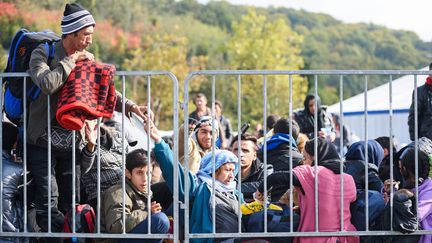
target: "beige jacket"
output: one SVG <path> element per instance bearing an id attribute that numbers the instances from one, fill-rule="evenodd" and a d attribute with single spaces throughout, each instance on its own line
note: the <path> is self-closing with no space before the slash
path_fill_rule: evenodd
<path id="1" fill-rule="evenodd" d="M 190 171 L 195 175 L 198 171 L 200 167 L 201 160 L 202 158 L 207 152 L 202 149 L 199 145 L 197 141 L 193 139 L 193 132 L 189 132 L 188 141 L 188 149 L 187 154 L 185 154 L 184 145 L 185 147 L 184 136 L 184 125 L 182 125 L 179 130 L 179 160 L 184 167 L 185 163 L 185 156 L 188 156 L 188 162 Z"/>

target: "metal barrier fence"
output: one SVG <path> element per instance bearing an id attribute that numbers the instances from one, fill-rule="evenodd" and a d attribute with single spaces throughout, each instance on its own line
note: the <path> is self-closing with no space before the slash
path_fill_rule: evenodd
<path id="1" fill-rule="evenodd" d="M 288 117 L 293 118 L 293 75 L 312 76 L 314 81 L 314 94 L 317 98 L 319 76 L 326 75 L 332 75 L 339 77 L 339 90 L 341 125 L 340 131 L 341 135 L 340 144 L 343 148 L 343 126 L 344 122 L 343 113 L 343 92 L 344 76 L 360 75 L 364 77 L 364 104 L 365 150 L 366 161 L 365 166 L 365 196 L 368 195 L 368 159 L 367 151 L 368 129 L 367 123 L 368 119 L 368 76 L 377 75 L 388 77 L 390 93 L 389 98 L 389 130 L 390 144 L 393 144 L 393 128 L 392 124 L 393 112 L 392 87 L 393 75 L 414 75 L 414 86 L 417 87 L 417 75 L 427 75 L 432 74 L 430 71 L 371 70 L 320 70 L 284 71 L 240 70 L 236 71 L 228 70 L 204 70 L 191 72 L 186 79 L 184 85 L 184 101 L 185 105 L 184 118 L 188 117 L 189 113 L 188 105 L 190 84 L 195 77 L 202 76 L 208 77 L 212 83 L 211 98 L 212 124 L 214 124 L 215 114 L 215 82 L 230 76 L 237 80 L 237 131 L 240 131 L 242 109 L 241 104 L 242 93 L 241 88 L 242 76 L 262 76 L 263 118 L 264 135 L 267 134 L 266 128 L 267 108 L 267 89 L 272 87 L 267 87 L 267 76 L 285 76 L 289 86 L 289 111 Z M 249 233 L 241 232 L 241 212 L 238 216 L 238 233 L 217 233 L 215 226 L 216 209 L 212 206 L 212 232 L 204 233 L 185 233 L 185 242 L 197 238 L 240 238 L 271 237 L 339 236 L 369 236 L 402 235 L 402 233 L 393 230 L 393 224 L 390 225 L 390 231 L 369 231 L 369 206 L 368 197 L 366 196 L 365 219 L 366 231 L 348 231 L 344 228 L 343 195 L 343 177 L 341 172 L 340 178 L 341 182 L 340 188 L 341 192 L 340 203 L 340 231 L 334 232 L 323 232 L 318 230 L 319 221 L 318 212 L 318 176 L 314 179 L 315 196 L 315 232 L 294 232 L 293 227 L 293 193 L 290 189 L 290 232 L 268 232 L 267 221 L 264 221 L 264 233 Z M 414 88 L 415 112 L 415 147 L 418 148 L 418 130 L 417 89 Z M 418 188 L 418 153 L 415 149 L 415 177 L 416 181 L 415 188 Z M 393 149 L 390 145 L 390 179 L 393 180 Z M 185 222 L 189 221 L 189 199 L 185 197 Z M 292 168 L 292 150 L 290 145 L 290 188 L 293 188 L 292 181 L 293 175 Z M 390 191 L 390 218 L 393 223 L 393 191 Z M 317 109 L 314 111 L 314 137 L 317 137 Z M 267 168 L 267 142 L 264 142 L 263 147 L 265 168 Z M 414 235 L 432 234 L 432 230 L 417 230 Z M 237 181 L 237 190 L 241 191 L 241 170 L 239 170 Z M 186 152 L 188 147 L 188 133 L 185 128 L 184 136 Z M 213 157 L 213 184 L 212 192 L 214 196 L 215 164 Z M 267 187 L 267 172 L 264 168 L 264 189 Z M 187 195 L 190 187 L 188 180 L 185 180 L 185 190 Z M 186 155 L 185 160 L 185 169 L 187 175 L 189 162 Z M 215 154 L 215 143 L 214 139 L 211 153 Z M 189 232 L 189 224 L 185 223 L 185 232 Z M 317 143 L 315 139 L 314 150 L 317 156 Z M 241 140 L 239 134 L 236 139 L 239 145 Z M 184 126 L 188 126 L 188 119 L 184 120 Z M 289 131 L 292 135 L 292 124 L 290 123 Z M 343 160 L 341 160 L 340 171 L 342 172 Z M 317 162 L 314 166 L 315 174 L 317 171 Z M 414 190 L 417 199 L 419 190 Z M 267 215 L 267 208 L 264 206 L 264 214 Z M 267 188 L 263 194 L 267 199 Z M 240 199 L 237 207 L 240 213 Z M 418 209 L 418 200 L 416 200 L 416 209 Z M 315 99 L 315 107 L 317 107 L 317 99 Z M 214 125 L 212 129 L 213 135 L 215 131 Z M 215 205 L 214 197 L 211 205 Z M 343 152 L 341 151 L 340 157 L 343 158 Z M 237 156 L 240 158 L 240 148 Z M 419 224 L 417 217 L 417 225 Z"/>
<path id="2" fill-rule="evenodd" d="M 51 232 L 50 226 L 48 232 L 27 232 L 27 213 L 24 214 L 24 232 L 3 232 L 3 218 L 0 219 L 0 232 L 2 237 L 52 237 L 69 238 L 73 237 L 82 238 L 112 238 L 121 239 L 126 237 L 132 239 L 144 239 L 169 238 L 177 242 L 180 236 L 179 231 L 179 205 L 185 211 L 184 224 L 185 242 L 197 238 L 238 238 L 269 237 L 332 236 L 402 235 L 402 233 L 394 231 L 370 231 L 368 223 L 368 200 L 366 196 L 366 231 L 346 231 L 344 227 L 343 196 L 341 196 L 340 231 L 334 232 L 323 232 L 318 230 L 318 189 L 319 182 L 315 178 L 315 232 L 294 232 L 293 227 L 293 195 L 291 189 L 290 196 L 290 218 L 291 228 L 289 232 L 267 232 L 267 221 L 264 221 L 264 233 L 253 233 L 241 232 L 241 214 L 238 215 L 238 233 L 216 233 L 215 219 L 216 211 L 213 206 L 212 211 L 212 233 L 190 233 L 189 221 L 190 207 L 191 200 L 186 196 L 184 202 L 179 202 L 179 195 L 177 190 L 173 191 L 174 209 L 174 234 L 127 234 L 124 227 L 122 234 L 110 234 L 100 232 L 100 214 L 98 214 L 96 223 L 98 230 L 96 234 L 76 233 L 75 226 L 71 233 L 63 233 Z M 203 71 L 191 72 L 186 79 L 184 85 L 184 116 L 188 118 L 189 85 L 196 76 L 204 76 L 211 77 L 212 87 L 212 117 L 214 125 L 215 116 L 214 112 L 216 95 L 215 88 L 218 76 L 232 76 L 237 79 L 237 130 L 240 131 L 241 117 L 242 110 L 241 105 L 242 94 L 241 89 L 242 75 L 262 76 L 262 95 L 264 103 L 263 110 L 264 134 L 266 134 L 267 100 L 267 76 L 272 75 L 285 76 L 290 88 L 287 92 L 289 92 L 289 117 L 293 117 L 293 93 L 292 89 L 293 75 L 314 76 L 314 94 L 318 96 L 318 89 L 319 75 L 333 75 L 339 77 L 339 89 L 340 101 L 344 98 L 343 92 L 344 76 L 357 75 L 364 76 L 365 97 L 364 101 L 365 107 L 364 119 L 365 129 L 365 138 L 367 142 L 367 124 L 368 114 L 367 110 L 368 100 L 367 96 L 368 84 L 368 75 L 379 75 L 388 77 L 391 94 L 392 94 L 392 75 L 414 75 L 414 86 L 417 87 L 417 75 L 427 75 L 432 73 L 428 71 L 409 71 L 387 70 L 366 71 L 360 70 L 349 70 L 345 71 L 335 70 L 322 71 L 318 70 L 304 71 L 228 71 L 219 70 L 215 71 Z M 177 106 L 178 96 L 178 82 L 176 77 L 168 72 L 146 72 L 142 71 L 130 72 L 119 71 L 115 74 L 122 77 L 122 94 L 125 98 L 125 82 L 126 76 L 142 76 L 147 77 L 147 95 L 148 99 L 147 106 L 151 107 L 150 99 L 151 95 L 150 85 L 152 76 L 160 75 L 169 77 L 173 82 L 174 89 L 173 94 L 173 115 L 174 145 L 173 149 L 174 161 L 179 161 L 178 154 L 178 110 Z M 415 144 L 418 148 L 417 89 L 414 89 L 415 105 Z M 6 77 L 24 77 L 24 90 L 28 73 L 0 73 L 0 82 Z M 392 95 L 390 94 L 389 106 L 389 135 L 392 144 Z M 125 119 L 125 104 L 123 101 L 122 124 L 122 146 L 125 147 L 124 123 Z M 27 172 L 27 146 L 24 142 L 23 170 Z M 418 155 L 416 150 L 415 158 L 416 175 L 416 188 L 418 188 Z M 23 204 L 24 212 L 27 212 L 27 187 L 24 186 L 24 200 Z M 50 134 L 48 134 L 48 161 L 51 165 L 51 147 Z M 432 234 L 432 230 L 418 230 L 412 234 L 418 235 Z M 188 151 L 188 134 L 185 128 L 184 138 L 185 144 L 184 150 Z M 265 167 L 267 165 L 267 142 L 263 146 Z M 290 154 L 290 188 L 292 188 L 292 154 Z M 189 181 L 185 179 L 185 196 L 189 194 L 190 187 Z M 315 111 L 314 133 L 317 137 L 317 111 Z M 185 173 L 189 172 L 189 161 L 185 155 Z M 215 162 L 213 157 L 213 193 L 214 195 L 215 171 Z M 0 158 L 0 178 L 3 178 L 3 162 Z M 174 178 L 178 178 L 179 174 L 178 167 L 174 165 Z M 72 181 L 73 191 L 73 204 L 75 204 L 75 181 Z M 367 162 L 365 168 L 365 184 L 368 185 Z M 241 173 L 239 173 L 237 189 L 241 190 Z M 122 177 L 123 197 L 125 194 L 125 176 Z M 340 110 L 341 116 L 341 123 L 343 126 L 343 106 L 341 102 Z M 99 181 L 98 182 L 98 193 L 100 196 L 100 167 L 98 166 Z M 76 163 L 75 153 L 72 153 L 73 169 Z M 125 167 L 125 154 L 123 154 L 122 164 L 124 173 Z M 123 206 L 123 226 L 126 222 L 125 210 Z M 390 161 L 393 162 L 393 152 L 390 146 Z M 24 185 L 28 183 L 27 174 L 24 173 Z M 99 196 L 97 211 L 100 212 L 101 201 Z M 390 167 L 391 180 L 393 178 L 393 163 Z M 174 179 L 174 189 L 179 187 L 178 181 Z M 51 201 L 51 188 L 48 189 L 49 194 L 48 205 Z M 98 145 L 98 165 L 100 164 L 100 149 Z M 215 153 L 215 142 L 213 138 L 212 154 Z M 51 225 L 50 208 L 47 225 Z M 27 141 L 27 132 L 24 128 L 24 141 Z M 267 188 L 266 182 L 267 174 L 265 172 L 264 188 Z M 341 192 L 343 193 L 343 179 L 341 175 Z M 48 165 L 48 176 L 51 177 L 51 169 Z M 27 120 L 25 116 L 23 126 L 27 127 Z M 3 191 L 3 180 L 0 184 L 0 191 Z M 188 126 L 188 120 L 185 118 L 184 127 Z M 393 208 L 393 200 L 390 200 L 390 208 Z M 73 215 L 73 227 L 77 218 Z M 0 101 L 0 106 L 3 107 L 3 97 Z M 315 143 L 315 154 L 317 154 L 317 143 Z M 3 201 L 3 194 L 0 194 L 0 201 Z M 0 203 L 0 211 L 3 211 L 3 205 Z M 267 214 L 267 208 L 264 206 L 264 213 Z M 24 105 L 24 116 L 26 115 L 26 109 Z M 23 99 L 26 104 L 26 96 L 24 95 Z M 0 126 L 0 134 L 4 133 Z M 368 195 L 368 187 L 366 187 L 366 195 Z M 267 198 L 267 190 L 263 196 Z M 292 125 L 290 125 L 290 134 L 292 131 Z M 315 163 L 315 172 L 317 169 L 317 163 Z M 236 140 L 240 143 L 240 136 Z M 214 197 L 212 205 L 216 203 Z M 315 98 L 315 107 L 318 102 Z M 98 129 L 98 138 L 101 133 Z M 418 193 L 416 189 L 416 196 L 418 199 Z M 75 174 L 71 177 L 75 180 Z M 390 197 L 393 198 L 393 190 Z M 150 200 L 146 203 L 150 206 Z M 240 208 L 240 201 L 237 207 Z M 341 132 L 343 138 L 343 128 Z"/>
<path id="3" fill-rule="evenodd" d="M 27 186 L 28 182 L 27 173 L 23 173 L 24 188 L 23 195 L 23 203 L 24 219 L 23 232 L 7 232 L 3 231 L 3 216 L 0 220 L 0 233 L 1 237 L 15 237 L 19 238 L 28 237 L 84 238 L 109 238 L 124 239 L 126 234 L 125 199 L 125 160 L 126 156 L 125 152 L 125 99 L 122 99 L 122 118 L 121 123 L 122 145 L 122 188 L 123 192 L 122 205 L 123 205 L 122 218 L 123 232 L 118 234 L 102 233 L 100 225 L 101 221 L 101 206 L 100 145 L 100 130 L 101 118 L 97 119 L 97 141 L 98 145 L 96 150 L 98 182 L 97 183 L 97 212 L 95 225 L 96 229 L 96 233 L 77 233 L 75 228 L 76 218 L 76 208 L 72 206 L 72 233 L 68 233 L 52 232 L 51 205 L 51 183 L 48 184 L 48 232 L 28 232 L 27 201 Z M 173 103 L 173 126 L 178 127 L 178 110 L 176 105 L 178 100 L 178 80 L 172 73 L 164 71 L 117 71 L 116 76 L 121 76 L 121 91 L 122 97 L 126 97 L 126 76 L 141 76 L 147 78 L 147 107 L 151 107 L 150 99 L 151 97 L 151 80 L 153 76 L 164 76 L 172 81 L 173 89 L 172 99 Z M 178 217 L 174 217 L 174 234 L 127 234 L 127 239 L 156 239 L 163 238 L 172 239 L 178 242 Z M 72 205 L 76 204 L 76 168 L 76 150 L 75 131 L 72 131 L 72 150 L 71 154 L 72 160 Z M 48 181 L 51 181 L 52 146 L 51 141 L 50 96 L 48 96 L 47 110 L 48 130 L 47 156 L 48 164 Z M 3 78 L 14 77 L 23 77 L 23 90 L 27 90 L 26 85 L 26 81 L 29 76 L 27 73 L 0 73 L 0 82 L 3 84 Z M 28 172 L 27 143 L 27 129 L 24 129 L 23 134 L 23 170 Z M 173 138 L 175 142 L 173 148 L 174 160 L 178 160 L 178 144 L 177 146 L 178 131 L 174 130 Z M 174 191 L 174 206 L 173 204 L 174 215 L 178 215 L 178 192 Z M 23 127 L 27 128 L 27 106 L 23 106 Z M 147 134 L 147 157 L 150 158 L 150 136 Z M 3 157 L 0 160 L 0 178 L 3 178 Z M 150 214 L 151 206 L 150 196 L 148 197 L 147 206 L 148 213 Z M 23 104 L 27 104 L 26 92 L 23 92 Z M 151 222 L 151 218 L 148 216 L 148 232 L 150 232 Z M 3 192 L 3 179 L 0 183 L 0 191 Z M 178 175 L 178 170 L 176 166 L 174 169 L 174 176 Z M 0 101 L 0 107 L 3 107 L 3 95 Z M 148 181 L 151 182 L 151 173 L 148 173 Z M 3 211 L 3 203 L 0 203 L 0 211 Z M 0 196 L 0 201 L 3 202 L 3 193 Z M 0 134 L 3 134 L 2 127 L 0 127 Z M 150 183 L 148 183 L 148 191 L 150 191 Z M 2 141 L 0 138 L 0 146 L 2 147 Z M 2 84 L 1 93 L 3 94 L 3 86 Z M 177 182 L 174 182 L 174 186 L 177 187 Z M 149 120 L 150 113 L 147 114 Z"/>

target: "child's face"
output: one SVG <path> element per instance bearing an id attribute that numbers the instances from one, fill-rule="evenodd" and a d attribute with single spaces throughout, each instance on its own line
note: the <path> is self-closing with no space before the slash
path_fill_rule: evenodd
<path id="1" fill-rule="evenodd" d="M 231 183 L 234 179 L 235 164 L 233 163 L 227 163 L 223 165 L 216 171 L 215 179 L 227 185 Z"/>
<path id="2" fill-rule="evenodd" d="M 129 172 L 129 170 L 126 170 L 126 176 L 132 183 L 140 192 L 147 192 L 148 181 L 147 179 L 149 171 L 148 165 L 143 167 L 138 167 L 133 169 L 132 172 Z"/>

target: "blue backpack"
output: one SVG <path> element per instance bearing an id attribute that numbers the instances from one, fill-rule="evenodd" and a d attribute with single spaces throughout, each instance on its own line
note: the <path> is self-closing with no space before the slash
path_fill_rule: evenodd
<path id="1" fill-rule="evenodd" d="M 48 65 L 49 65 L 54 56 L 54 44 L 62 39 L 52 31 L 30 32 L 26 29 L 22 28 L 13 37 L 8 59 L 7 66 L 4 72 L 26 72 L 29 68 L 30 57 L 34 49 L 41 44 L 45 44 L 45 48 L 48 59 Z M 22 117 L 23 113 L 24 77 L 7 77 L 2 80 L 5 84 L 4 99 L 4 105 L 3 110 L 9 120 L 18 125 Z M 38 98 L 41 91 L 32 81 L 29 77 L 26 80 L 26 89 L 25 93 L 27 97 L 27 102 L 26 106 L 32 101 Z"/>

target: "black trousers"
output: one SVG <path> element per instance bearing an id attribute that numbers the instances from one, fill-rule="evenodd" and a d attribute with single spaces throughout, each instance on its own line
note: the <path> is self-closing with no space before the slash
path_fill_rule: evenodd
<path id="1" fill-rule="evenodd" d="M 27 156 L 29 170 L 32 176 L 35 190 L 34 193 L 34 201 L 36 208 L 36 219 L 39 226 L 44 231 L 48 231 L 48 184 L 51 183 L 51 199 L 50 203 L 51 213 L 51 228 L 52 232 L 61 232 L 63 228 L 64 218 L 64 213 L 71 208 L 72 198 L 72 152 L 59 152 L 52 150 L 51 155 L 51 179 L 49 182 L 48 169 L 49 164 L 48 157 L 48 150 L 49 149 L 29 144 L 27 144 Z M 80 157 L 78 153 L 76 159 L 77 177 L 79 178 L 79 165 Z M 79 179 L 76 179 L 76 186 L 77 192 L 79 192 Z M 76 202 L 79 203 L 79 193 L 76 194 Z"/>

